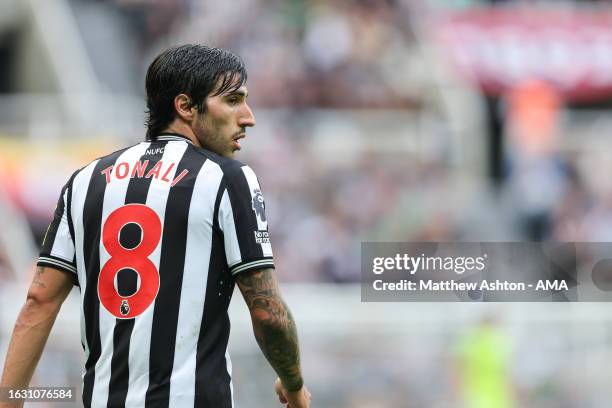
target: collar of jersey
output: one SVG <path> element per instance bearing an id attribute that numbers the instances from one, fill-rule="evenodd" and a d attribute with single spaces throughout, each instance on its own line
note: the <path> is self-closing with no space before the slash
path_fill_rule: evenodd
<path id="1" fill-rule="evenodd" d="M 167 132 L 166 133 L 162 133 L 157 136 L 156 141 L 185 141 L 189 143 L 194 144 L 193 143 L 190 139 L 183 135 L 177 133 L 173 133 Z"/>

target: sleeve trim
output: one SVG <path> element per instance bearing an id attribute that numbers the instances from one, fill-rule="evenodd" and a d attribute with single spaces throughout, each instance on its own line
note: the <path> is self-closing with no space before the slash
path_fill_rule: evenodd
<path id="1" fill-rule="evenodd" d="M 59 259 L 55 257 L 52 258 L 47 256 L 40 256 L 38 260 L 37 265 L 45 265 L 59 268 L 77 275 L 77 269 L 70 263 L 64 260 Z"/>
<path id="2" fill-rule="evenodd" d="M 238 273 L 243 272 L 250 269 L 261 268 L 269 267 L 274 268 L 274 262 L 272 258 L 266 258 L 268 259 L 263 259 L 255 260 L 250 262 L 234 265 L 236 266 L 231 267 L 231 274 L 234 275 Z"/>

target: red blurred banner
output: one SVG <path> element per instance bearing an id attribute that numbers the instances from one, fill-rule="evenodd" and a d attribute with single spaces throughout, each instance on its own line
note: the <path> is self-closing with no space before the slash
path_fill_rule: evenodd
<path id="1" fill-rule="evenodd" d="M 543 80 L 553 85 L 564 98 L 573 101 L 591 101 L 612 96 L 612 10 L 570 10 L 538 9 L 522 7 L 494 7 L 474 9 L 443 16 L 436 19 L 431 27 L 434 38 L 442 47 L 444 54 L 461 75 L 491 95 L 498 95 L 520 83 L 531 80 Z"/>

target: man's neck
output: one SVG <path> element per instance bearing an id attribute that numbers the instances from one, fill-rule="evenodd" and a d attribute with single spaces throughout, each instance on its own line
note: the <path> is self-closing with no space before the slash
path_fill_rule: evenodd
<path id="1" fill-rule="evenodd" d="M 187 124 L 181 123 L 173 122 L 165 129 L 160 133 L 173 133 L 181 135 L 193 142 L 194 146 L 202 147 L 199 141 L 195 135 L 192 129 Z"/>

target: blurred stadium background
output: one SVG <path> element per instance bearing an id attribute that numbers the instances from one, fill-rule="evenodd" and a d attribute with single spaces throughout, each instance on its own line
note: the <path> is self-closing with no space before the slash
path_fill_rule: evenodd
<path id="1" fill-rule="evenodd" d="M 360 302 L 360 241 L 610 241 L 612 237 L 612 141 L 612 3 L 600 1 L 349 0 L 0 0 L 0 364 L 32 271 L 37 248 L 49 222 L 61 187 L 74 170 L 107 151 L 144 138 L 143 77 L 151 57 L 170 44 L 192 42 L 231 48 L 243 56 L 249 70 L 249 92 L 258 125 L 250 131 L 239 158 L 256 169 L 266 195 L 278 273 L 300 329 L 306 377 L 318 408 L 441 407 L 609 407 L 612 352 L 612 308 L 606 304 L 365 304 Z M 246 408 L 275 407 L 271 386 L 274 377 L 254 342 L 245 305 L 238 298 L 232 304 L 233 328 L 231 339 L 237 407 Z M 81 352 L 77 296 L 73 293 L 62 311 L 35 377 L 35 385 L 80 386 Z"/>

